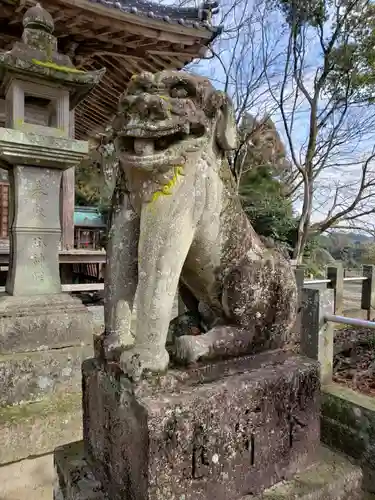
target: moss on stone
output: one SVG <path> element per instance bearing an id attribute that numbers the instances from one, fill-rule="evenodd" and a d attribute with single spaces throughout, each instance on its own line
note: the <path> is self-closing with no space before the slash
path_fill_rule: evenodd
<path id="1" fill-rule="evenodd" d="M 322 411 L 323 417 L 327 418 L 333 422 L 337 422 L 343 425 L 357 433 L 364 433 L 368 436 L 368 440 L 375 443 L 375 402 L 374 398 L 356 392 L 346 387 L 336 384 L 332 384 L 324 388 L 322 399 Z"/>
<path id="2" fill-rule="evenodd" d="M 28 457 L 51 453 L 56 447 L 72 441 L 82 439 L 82 394 L 62 393 L 60 392 L 53 397 L 32 403 L 24 403 L 16 406 L 0 407 L 0 441 L 3 445 L 0 449 L 0 464 L 10 463 Z"/>
<path id="3" fill-rule="evenodd" d="M 324 393 L 343 399 L 353 404 L 369 410 L 375 412 L 375 398 L 366 395 L 352 390 L 347 387 L 336 384 L 331 384 L 324 387 Z"/>
<path id="4" fill-rule="evenodd" d="M 19 404 L 20 405 L 0 407 L 0 425 L 8 424 L 20 424 L 24 421 L 34 420 L 36 418 L 43 418 L 47 419 L 51 414 L 57 415 L 71 413 L 76 411 L 80 411 L 82 403 L 82 397 L 80 393 L 71 393 L 53 397 L 36 402 Z"/>
<path id="5" fill-rule="evenodd" d="M 359 431 L 337 421 L 323 417 L 321 420 L 321 436 L 322 440 L 327 446 L 340 451 L 360 461 L 364 456 L 369 446 L 369 437 L 367 433 Z"/>
<path id="6" fill-rule="evenodd" d="M 86 72 L 82 70 L 78 70 L 77 68 L 71 68 L 66 66 L 62 66 L 57 64 L 53 62 L 46 62 L 40 61 L 36 59 L 32 59 L 32 62 L 37 65 L 51 69 L 67 73 L 84 73 Z"/>
<path id="7" fill-rule="evenodd" d="M 345 500 L 358 499 L 362 496 L 361 487 L 362 474 L 359 468 L 353 465 L 343 457 L 332 452 L 324 448 L 319 451 L 319 461 L 312 467 L 301 473 L 296 475 L 292 480 L 280 483 L 264 491 L 260 496 L 252 497 L 255 500 L 288 500 L 292 499 L 309 500 L 312 498 L 320 498 L 328 500 L 332 500 L 345 499 Z M 250 500 L 249 496 L 243 499 Z"/>

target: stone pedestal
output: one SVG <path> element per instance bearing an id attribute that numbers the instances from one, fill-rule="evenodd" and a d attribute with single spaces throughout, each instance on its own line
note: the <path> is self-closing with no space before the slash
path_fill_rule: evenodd
<path id="1" fill-rule="evenodd" d="M 60 241 L 59 197 L 62 171 L 80 160 L 87 151 L 87 143 L 60 137 L 46 136 L 9 129 L 0 128 L 0 160 L 4 160 L 9 168 L 12 194 L 10 220 L 10 260 L 6 288 L 6 294 L 0 295 L 0 354 L 33 350 L 43 347 L 58 347 L 86 342 L 93 332 L 93 326 L 90 314 L 78 300 L 62 294 L 59 270 L 59 260 L 58 256 Z"/>
<path id="2" fill-rule="evenodd" d="M 11 215 L 10 238 L 11 257 L 12 263 L 9 267 L 6 289 L 9 294 L 14 295 L 55 294 L 61 292 L 58 256 L 60 241 L 59 201 L 61 177 L 62 173 L 60 170 L 25 166 L 15 166 L 10 172 L 10 178 L 13 194 Z"/>
<path id="3" fill-rule="evenodd" d="M 319 444 L 319 427 L 320 393 L 318 369 L 316 363 L 302 357 L 281 353 L 268 353 L 219 363 L 186 371 L 170 370 L 167 375 L 134 386 L 119 372 L 115 365 L 104 366 L 97 360 L 86 360 L 83 365 L 84 456 L 77 459 L 69 448 L 61 448 L 55 455 L 59 483 L 58 492 L 63 492 L 66 500 L 74 498 L 68 493 L 67 487 L 72 481 L 74 468 L 76 478 L 90 480 L 99 499 L 104 492 L 108 499 L 162 500 L 238 500 L 247 495 L 258 495 L 267 488 L 281 481 L 289 479 L 316 463 Z M 80 498 L 90 498 L 81 492 Z M 332 498 L 317 496 L 313 498 Z"/>

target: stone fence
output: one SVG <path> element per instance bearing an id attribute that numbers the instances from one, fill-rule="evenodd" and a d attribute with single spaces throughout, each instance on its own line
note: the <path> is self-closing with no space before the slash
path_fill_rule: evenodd
<path id="1" fill-rule="evenodd" d="M 348 276 L 349 272 L 343 268 L 342 264 L 339 263 L 334 266 L 328 266 L 326 269 L 326 277 L 315 279 L 305 279 L 305 268 L 302 266 L 295 268 L 296 279 L 299 290 L 300 300 L 302 299 L 302 291 L 306 288 L 318 290 L 331 290 L 333 295 L 333 310 L 334 314 L 358 317 L 369 320 L 375 317 L 375 266 L 371 265 L 363 265 L 360 275 L 352 276 Z M 301 319 L 300 314 L 299 315 L 296 328 L 300 329 Z"/>
<path id="2" fill-rule="evenodd" d="M 350 456 L 357 461 L 364 471 L 365 488 L 370 492 L 375 493 L 375 399 L 371 397 L 334 382 L 333 375 L 335 346 L 334 339 L 334 324 L 338 323 L 367 328 L 375 329 L 375 322 L 352 318 L 347 318 L 340 315 L 342 304 L 342 284 L 345 279 L 341 272 L 333 275 L 331 282 L 340 286 L 323 289 L 314 289 L 308 288 L 308 282 L 301 290 L 300 326 L 301 336 L 301 353 L 320 362 L 322 390 L 321 433 L 323 442 L 329 446 Z M 372 317 L 374 302 L 374 266 L 364 266 L 362 282 L 362 308 L 366 311 L 367 317 Z M 339 280 L 335 279 L 339 275 Z"/>

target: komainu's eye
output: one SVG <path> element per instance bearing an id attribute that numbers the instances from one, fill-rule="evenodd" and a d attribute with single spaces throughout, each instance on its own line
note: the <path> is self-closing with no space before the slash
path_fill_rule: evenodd
<path id="1" fill-rule="evenodd" d="M 176 85 L 170 90 L 170 94 L 172 98 L 184 98 L 188 97 L 189 93 L 187 88 L 185 86 L 181 85 Z"/>
<path id="2" fill-rule="evenodd" d="M 132 88 L 132 90 L 131 94 L 134 95 L 140 95 L 148 92 L 149 89 L 145 86 L 141 85 L 137 85 Z"/>

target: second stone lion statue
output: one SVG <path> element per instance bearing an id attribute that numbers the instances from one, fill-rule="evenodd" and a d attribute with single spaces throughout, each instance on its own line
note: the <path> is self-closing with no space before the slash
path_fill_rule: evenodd
<path id="1" fill-rule="evenodd" d="M 146 73 L 134 76 L 120 102 L 118 114 L 113 122 L 113 134 L 120 165 L 120 175 L 115 192 L 107 252 L 104 350 L 108 359 L 120 351 L 120 366 L 131 378 L 138 379 L 144 371 L 161 372 L 166 370 L 169 362 L 166 341 L 175 294 L 180 280 L 197 303 L 205 304 L 200 308 L 209 331 L 199 336 L 183 336 L 175 339 L 176 358 L 187 363 L 217 356 L 235 355 L 282 347 L 295 341 L 292 327 L 296 316 L 297 290 L 293 271 L 288 261 L 277 252 L 265 247 L 242 209 L 225 153 L 236 148 L 236 127 L 232 106 L 227 96 L 215 90 L 207 79 L 179 71 L 164 71 L 156 74 Z M 131 317 L 134 306 L 136 311 L 135 328 L 131 330 Z"/>

